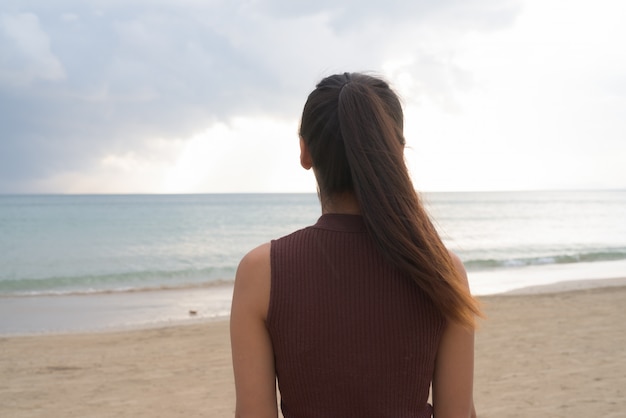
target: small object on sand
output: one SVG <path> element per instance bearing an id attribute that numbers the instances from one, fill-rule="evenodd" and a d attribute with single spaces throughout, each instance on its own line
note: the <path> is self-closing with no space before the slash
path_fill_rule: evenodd
<path id="1" fill-rule="evenodd" d="M 190 316 L 194 316 L 197 315 L 197 311 L 195 310 L 189 310 L 189 314 Z"/>

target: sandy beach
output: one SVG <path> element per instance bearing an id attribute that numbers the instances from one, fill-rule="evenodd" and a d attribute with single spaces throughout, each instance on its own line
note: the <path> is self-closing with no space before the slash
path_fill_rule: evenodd
<path id="1" fill-rule="evenodd" d="M 234 395 L 227 320 L 120 332 L 47 335 L 0 338 L 0 417 L 233 417 Z M 514 294 L 481 297 L 487 317 L 477 334 L 476 357 L 475 401 L 479 417 L 623 417 L 626 406 L 626 326 L 624 320 L 626 289 L 622 280 L 595 284 L 607 287 L 551 287 Z"/>

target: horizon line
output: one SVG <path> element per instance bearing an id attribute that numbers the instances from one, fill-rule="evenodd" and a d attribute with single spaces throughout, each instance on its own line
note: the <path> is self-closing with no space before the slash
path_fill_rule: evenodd
<path id="1" fill-rule="evenodd" d="M 231 192 L 166 192 L 162 193 L 156 192 L 112 192 L 76 193 L 54 192 L 0 192 L 0 196 L 104 196 L 189 196 L 212 195 L 270 195 L 319 194 L 315 192 L 290 191 L 235 191 Z M 560 189 L 554 188 L 548 189 L 519 189 L 475 190 L 416 190 L 419 194 L 442 193 L 515 193 L 572 192 L 615 192 L 626 191 L 626 188 L 564 188 Z"/>

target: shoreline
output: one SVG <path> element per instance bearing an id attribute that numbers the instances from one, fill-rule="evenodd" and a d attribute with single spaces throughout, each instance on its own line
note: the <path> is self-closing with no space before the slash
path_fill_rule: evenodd
<path id="1" fill-rule="evenodd" d="M 0 299 L 0 337 L 15 336 L 111 332 L 168 326 L 189 325 L 198 322 L 217 320 L 228 317 L 232 295 L 232 285 L 226 286 L 220 286 L 114 293 L 65 295 L 4 297 Z"/>
<path id="2" fill-rule="evenodd" d="M 233 289 L 231 284 L 215 286 L 95 294 L 0 297 L 0 338 L 45 335 L 118 332 L 177 326 L 185 326 L 212 321 L 228 320 Z M 542 284 L 504 290 L 497 293 L 475 294 L 480 299 L 503 296 L 511 296 L 569 292 L 587 289 L 626 286 L 626 275 L 613 274 L 618 277 L 552 281 Z M 481 272 L 494 277 L 506 277 L 511 274 L 523 274 L 533 268 L 522 268 L 515 271 Z M 470 286 L 475 276 L 470 275 Z"/>

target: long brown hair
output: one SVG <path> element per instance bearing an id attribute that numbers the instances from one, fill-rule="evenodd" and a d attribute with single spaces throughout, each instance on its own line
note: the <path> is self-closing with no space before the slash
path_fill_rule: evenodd
<path id="1" fill-rule="evenodd" d="M 359 73 L 345 73 L 327 77 L 320 82 L 309 96 L 303 110 L 300 133 L 309 150 L 317 178 L 320 195 L 330 197 L 349 192 L 356 196 L 366 225 L 380 250 L 397 267 L 408 273 L 445 317 L 469 327 L 475 326 L 475 316 L 480 314 L 478 303 L 466 289 L 445 246 L 423 207 L 411 181 L 404 159 L 403 111 L 399 99 L 386 82 L 378 78 Z"/>

